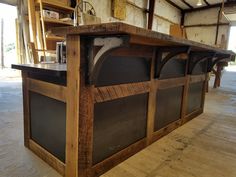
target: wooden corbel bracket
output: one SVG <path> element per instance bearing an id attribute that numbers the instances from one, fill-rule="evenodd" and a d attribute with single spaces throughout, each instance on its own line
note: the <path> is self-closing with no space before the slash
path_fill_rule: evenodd
<path id="1" fill-rule="evenodd" d="M 89 72 L 88 76 L 89 80 L 89 84 L 93 84 L 96 82 L 98 74 L 99 74 L 101 67 L 103 63 L 107 58 L 110 52 L 115 50 L 129 45 L 129 36 L 127 35 L 123 35 L 121 36 L 102 37 L 97 37 L 93 38 L 92 42 L 94 47 L 101 47 L 99 51 L 95 54 L 93 54 L 93 50 L 91 49 L 90 48 L 89 61 Z"/>
<path id="2" fill-rule="evenodd" d="M 211 72 L 214 66 L 215 65 L 219 62 L 227 61 L 231 61 L 231 59 L 232 55 L 228 54 L 216 54 L 214 58 L 211 60 L 210 59 L 208 63 L 208 67 L 207 71 L 210 72 Z"/>
<path id="3" fill-rule="evenodd" d="M 159 78 L 161 73 L 167 62 L 171 60 L 172 59 L 176 58 L 176 56 L 180 55 L 180 58 L 184 59 L 188 59 L 189 54 L 191 50 L 191 47 L 187 46 L 182 46 L 178 47 L 161 47 L 157 49 L 156 66 L 157 67 L 155 77 L 158 78 Z"/>
<path id="4" fill-rule="evenodd" d="M 194 51 L 190 53 L 189 63 L 188 68 L 188 74 L 192 74 L 194 70 L 194 69 L 197 65 L 199 63 L 205 60 L 209 60 L 208 59 L 210 60 L 214 58 L 216 54 L 215 52 L 201 51 Z"/>

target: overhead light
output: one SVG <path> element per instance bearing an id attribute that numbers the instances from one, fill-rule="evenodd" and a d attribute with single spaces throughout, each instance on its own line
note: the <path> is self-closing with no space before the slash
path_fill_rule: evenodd
<path id="1" fill-rule="evenodd" d="M 202 2 L 203 1 L 199 0 L 198 1 L 196 5 L 198 6 L 202 6 Z"/>

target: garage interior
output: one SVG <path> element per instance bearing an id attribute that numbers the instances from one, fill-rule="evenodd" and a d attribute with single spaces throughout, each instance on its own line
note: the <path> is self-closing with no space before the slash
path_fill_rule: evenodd
<path id="1" fill-rule="evenodd" d="M 9 62 L 4 60 L 3 49 L 1 49 L 0 92 L 0 176 L 5 177 L 58 177 L 62 176 L 71 177 L 97 176 L 112 177 L 183 177 L 200 176 L 209 177 L 213 176 L 218 177 L 226 176 L 231 177 L 236 176 L 236 151 L 235 147 L 236 143 L 235 135 L 236 121 L 236 80 L 235 76 L 236 70 L 235 60 L 236 44 L 234 38 L 235 34 L 233 29 L 236 23 L 236 1 L 232 0 L 114 0 L 103 0 L 99 1 L 93 0 L 79 1 L 61 0 L 5 0 L 0 2 L 16 7 L 18 17 L 15 24 L 16 28 L 16 41 L 15 45 L 16 59 L 10 64 L 30 64 L 34 66 L 52 65 L 58 63 L 65 64 L 62 51 L 58 56 L 58 47 L 64 47 L 66 38 L 56 34 L 67 28 L 71 30 L 76 22 L 79 28 L 88 25 L 95 25 L 95 27 L 89 26 L 85 30 L 96 29 L 96 24 L 118 22 L 118 28 L 120 22 L 137 27 L 136 32 L 149 34 L 166 34 L 172 36 L 169 40 L 177 40 L 177 43 L 192 44 L 187 40 L 194 41 L 193 48 L 199 44 L 201 50 L 206 47 L 210 52 L 208 58 L 212 55 L 212 51 L 222 51 L 223 58 L 220 54 L 219 59 L 225 59 L 214 65 L 211 72 L 204 73 L 204 90 L 205 100 L 203 113 L 198 114 L 180 126 L 165 126 L 156 140 L 131 155 L 113 162 L 112 167 L 106 169 L 101 166 L 91 174 L 89 170 L 84 173 L 80 173 L 80 164 L 79 159 L 76 169 L 66 159 L 63 165 L 63 169 L 56 167 L 58 162 L 48 159 L 53 156 L 49 151 L 32 150 L 32 146 L 27 147 L 24 134 L 25 124 L 23 100 L 25 95 L 22 83 L 21 73 L 17 68 L 13 69 L 5 64 Z M 81 20 L 73 21 L 75 11 L 79 12 Z M 151 44 L 154 40 L 144 40 L 141 46 Z M 84 4 L 86 11 L 75 4 Z M 101 29 L 109 28 L 105 24 Z M 146 30 L 151 30 L 159 33 L 152 33 Z M 228 49 L 233 51 L 229 56 Z M 150 52 L 147 48 L 143 47 L 145 51 Z M 163 87 L 168 88 L 166 82 Z M 213 58 L 219 55 L 214 53 Z M 128 25 L 126 29 L 133 28 Z M 139 28 L 147 29 L 143 31 Z M 192 49 L 187 48 L 187 52 Z M 76 155 L 72 154 L 72 159 Z M 78 34 L 74 31 L 73 35 Z M 67 172 L 71 170 L 76 172 Z"/>

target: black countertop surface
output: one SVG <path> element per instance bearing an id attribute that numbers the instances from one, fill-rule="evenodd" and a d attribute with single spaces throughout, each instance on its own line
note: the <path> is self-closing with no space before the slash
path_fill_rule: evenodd
<path id="1" fill-rule="evenodd" d="M 18 69 L 23 71 L 32 72 L 36 72 L 42 74 L 53 76 L 62 77 L 62 76 L 66 76 L 66 73 L 67 69 L 66 64 L 52 63 L 54 64 L 13 64 L 12 67 L 14 69 Z"/>

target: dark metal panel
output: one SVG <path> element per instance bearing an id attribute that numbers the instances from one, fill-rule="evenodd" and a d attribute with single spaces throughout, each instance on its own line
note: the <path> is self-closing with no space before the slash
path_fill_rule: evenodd
<path id="1" fill-rule="evenodd" d="M 155 116 L 154 129 L 156 131 L 181 118 L 181 109 L 183 90 L 183 86 L 179 87 L 176 87 L 167 89 L 159 90 L 157 92 L 157 98 L 156 96 L 157 101 L 156 112 Z"/>
<path id="2" fill-rule="evenodd" d="M 160 74 L 160 79 L 163 79 L 174 78 L 186 76 L 185 75 L 186 60 L 175 58 L 177 59 L 172 59 L 168 61 L 162 70 L 162 72 Z"/>
<path id="3" fill-rule="evenodd" d="M 96 82 L 95 86 L 105 86 L 119 84 L 129 83 L 146 81 L 150 80 L 150 60 L 147 59 L 142 57 L 124 57 L 112 56 L 108 56 L 108 57 L 104 62 L 100 70 L 100 72 L 97 78 L 98 78 Z"/>
<path id="4" fill-rule="evenodd" d="M 94 113 L 94 122 L 93 145 L 93 165 L 99 162 L 132 144 L 145 137 L 146 135 L 147 110 L 148 98 L 148 94 L 142 94 L 138 95 L 127 97 L 120 99 L 95 104 Z"/>
<path id="5" fill-rule="evenodd" d="M 66 126 L 66 104 L 62 102 L 53 99 L 33 92 L 30 92 L 30 117 L 31 135 L 31 139 L 34 139 L 33 140 L 44 148 L 63 162 L 65 162 L 65 148 Z"/>
<path id="6" fill-rule="evenodd" d="M 189 114 L 198 109 L 201 108 L 202 101 L 202 97 L 203 87 L 204 82 L 196 82 L 198 83 L 194 83 L 190 84 L 188 94 L 188 99 L 187 114 Z"/>
<path id="7" fill-rule="evenodd" d="M 207 60 L 204 60 L 200 62 L 194 67 L 192 74 L 195 75 L 207 73 Z"/>

